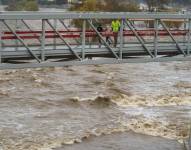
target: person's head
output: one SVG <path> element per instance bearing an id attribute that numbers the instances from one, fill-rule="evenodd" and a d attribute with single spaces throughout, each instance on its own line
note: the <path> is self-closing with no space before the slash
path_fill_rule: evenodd
<path id="1" fill-rule="evenodd" d="M 106 28 L 108 31 L 110 29 L 110 25 L 107 25 Z"/>

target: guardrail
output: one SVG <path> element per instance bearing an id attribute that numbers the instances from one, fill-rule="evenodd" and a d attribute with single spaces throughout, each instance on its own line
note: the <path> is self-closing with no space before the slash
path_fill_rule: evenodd
<path id="1" fill-rule="evenodd" d="M 0 22 L 2 27 L 0 29 L 0 69 L 35 67 L 60 66 L 73 65 L 103 64 L 106 63 L 126 63 L 131 62 L 135 63 L 146 62 L 173 61 L 186 61 L 190 60 L 191 44 L 191 14 L 152 13 L 128 13 L 122 12 L 118 13 L 104 12 L 51 12 L 0 12 Z M 118 19 L 121 23 L 121 27 L 118 33 L 118 43 L 116 47 L 113 46 L 113 37 L 116 35 L 110 31 L 106 31 L 104 25 L 116 19 Z M 180 29 L 173 29 L 168 27 L 165 21 L 172 22 L 181 22 L 184 26 Z M 72 20 L 80 20 L 81 25 L 80 29 L 75 30 L 67 25 Z M 145 23 L 145 21 L 153 23 L 154 28 L 138 28 L 136 24 Z M 103 32 L 98 32 L 95 22 L 99 22 L 103 24 Z M 106 37 L 110 37 L 110 42 L 106 41 Z M 99 58 L 92 60 L 88 58 L 95 58 Z M 98 39 L 95 41 L 91 39 Z M 18 21 L 20 24 L 18 27 Z"/>

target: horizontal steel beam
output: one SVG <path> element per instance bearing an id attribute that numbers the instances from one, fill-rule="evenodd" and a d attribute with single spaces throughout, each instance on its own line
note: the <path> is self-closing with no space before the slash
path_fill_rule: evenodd
<path id="1" fill-rule="evenodd" d="M 7 59 L 20 59 L 18 58 L 32 59 L 31 55 L 26 51 L 24 47 L 22 47 L 22 50 L 20 47 L 19 51 L 15 51 L 14 49 L 7 49 L 3 51 L 2 52 L 2 58 Z M 57 48 L 58 49 L 54 50 L 50 47 L 47 48 L 49 49 L 45 49 L 45 52 L 47 57 L 56 58 L 61 56 L 64 58 L 71 57 L 75 56 L 68 51 L 67 47 L 57 46 Z M 123 47 L 122 52 L 123 50 L 123 55 L 134 56 L 143 56 L 148 55 L 147 53 L 141 45 L 139 47 L 138 45 L 136 46 Z M 87 45 L 86 50 L 86 55 L 94 57 L 97 57 L 105 55 L 109 56 L 114 58 L 114 56 L 109 52 L 107 48 L 92 48 L 90 49 Z M 176 45 L 170 44 L 172 45 L 159 45 L 158 50 L 158 55 L 162 55 L 169 54 L 167 55 L 179 54 L 179 51 L 176 50 Z M 41 50 L 37 50 L 37 48 L 33 47 L 33 49 L 32 49 L 34 54 L 39 57 L 41 54 Z M 75 52 L 79 55 L 81 55 L 81 48 L 75 48 Z M 181 45 L 181 48 L 186 52 L 187 50 L 187 46 L 185 45 Z M 148 48 L 153 50 L 150 52 L 154 52 L 154 46 L 148 45 Z M 118 51 L 116 48 L 113 52 L 118 53 Z"/>
<path id="2" fill-rule="evenodd" d="M 135 12 L 115 12 L 117 13 L 111 12 L 68 12 L 0 12 L 0 19 L 12 20 L 19 19 L 33 20 L 48 19 L 115 19 L 119 18 L 138 19 L 181 19 L 191 19 L 191 15 L 189 14 L 168 13 L 159 13 Z"/>
<path id="3" fill-rule="evenodd" d="M 93 65 L 110 64 L 114 64 L 131 63 L 143 63 L 156 62 L 160 62 L 177 61 L 191 61 L 191 57 L 174 57 L 166 58 L 168 57 L 165 57 L 161 58 L 146 58 L 122 59 L 124 60 L 118 59 L 101 59 L 93 60 L 75 61 L 71 61 L 59 62 L 55 62 L 37 63 L 33 63 L 15 64 L 0 64 L 0 70 L 5 69 L 17 69 L 30 68 L 47 67 L 58 67 L 71 66 L 76 65 L 74 66 L 83 65 Z"/>

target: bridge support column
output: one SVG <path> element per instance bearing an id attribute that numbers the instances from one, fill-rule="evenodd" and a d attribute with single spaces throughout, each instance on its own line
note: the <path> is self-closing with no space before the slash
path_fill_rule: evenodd
<path id="1" fill-rule="evenodd" d="M 155 31 L 154 44 L 154 56 L 157 57 L 158 53 L 158 23 L 159 25 L 158 19 L 155 19 L 154 25 Z"/>
<path id="2" fill-rule="evenodd" d="M 46 29 L 45 25 L 45 21 L 43 18 L 42 23 L 42 34 L 41 47 L 41 60 L 44 61 L 45 61 L 45 33 L 46 35 L 45 30 L 46 30 L 45 27 Z"/>
<path id="3" fill-rule="evenodd" d="M 188 28 L 188 40 L 187 51 L 187 55 L 190 55 L 190 51 L 191 39 L 191 19 L 189 19 Z"/>
<path id="4" fill-rule="evenodd" d="M 124 39 L 123 33 L 124 27 L 124 19 L 122 19 L 121 22 L 120 35 L 120 50 L 119 55 L 120 59 L 123 59 L 123 53 Z"/>
<path id="5" fill-rule="evenodd" d="M 82 60 L 86 59 L 85 58 L 85 53 L 86 39 L 86 20 L 84 20 L 83 23 L 82 36 Z"/>
<path id="6" fill-rule="evenodd" d="M 185 19 L 184 20 L 184 31 L 188 30 L 187 29 L 187 21 L 189 20 Z M 183 44 L 186 45 L 186 38 L 187 34 L 185 34 L 183 38 Z"/>
<path id="7" fill-rule="evenodd" d="M 19 28 L 18 21 L 19 20 L 15 20 L 15 30 L 16 34 Z M 18 43 L 19 45 L 18 39 L 15 39 L 15 43 L 16 47 L 15 45 L 15 51 L 18 51 Z"/>
<path id="8" fill-rule="evenodd" d="M 56 47 L 57 39 L 56 37 L 53 39 L 53 44 L 54 42 L 53 46 L 53 50 L 54 48 L 56 51 L 57 45 Z M 54 19 L 54 27 L 57 31 L 57 19 Z M 55 35 L 56 36 L 56 32 Z"/>

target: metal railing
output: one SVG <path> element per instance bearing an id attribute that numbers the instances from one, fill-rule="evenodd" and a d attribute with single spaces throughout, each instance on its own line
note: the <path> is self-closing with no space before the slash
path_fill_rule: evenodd
<path id="1" fill-rule="evenodd" d="M 141 12 L 137 13 L 132 13 L 90 12 L 51 12 L 0 12 L 0 21 L 1 25 L 0 30 L 0 69 L 38 67 L 80 65 L 114 63 L 138 63 L 149 62 L 172 61 L 190 61 L 191 41 L 191 14 L 161 13 L 145 13 Z M 117 48 L 106 41 L 106 37 L 113 38 L 114 35 L 112 31 L 106 31 L 105 28 L 113 19 L 119 19 L 121 22 L 121 27 L 119 33 Z M 184 28 L 176 29 L 169 28 L 166 23 L 167 22 L 178 22 L 184 24 Z M 75 20 L 79 21 L 81 27 L 79 30 L 67 26 L 72 24 L 70 20 Z M 145 24 L 145 22 L 149 22 L 153 24 L 153 28 L 151 29 L 145 26 L 144 29 L 137 26 L 140 24 Z M 98 22 L 102 23 L 104 29 L 103 32 L 99 32 L 94 22 Z M 20 22 L 21 26 L 17 28 L 13 21 Z M 97 57 L 99 59 L 88 59 Z M 99 39 L 96 42 L 92 39 Z M 102 45 L 99 48 L 98 45 Z"/>

